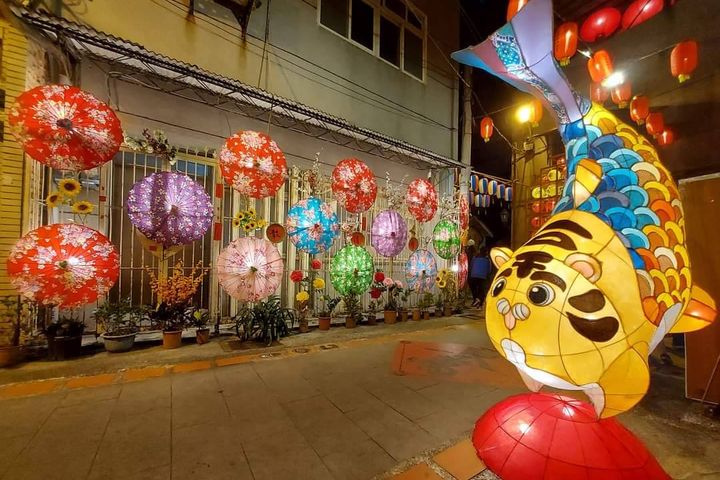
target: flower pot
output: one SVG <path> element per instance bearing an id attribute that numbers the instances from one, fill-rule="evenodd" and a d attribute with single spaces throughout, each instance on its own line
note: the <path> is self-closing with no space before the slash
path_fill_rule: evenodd
<path id="1" fill-rule="evenodd" d="M 132 333 L 133 334 L 121 335 L 111 335 L 103 334 L 102 336 L 105 350 L 113 353 L 129 351 L 133 347 L 136 334 Z"/>
<path id="2" fill-rule="evenodd" d="M 76 335 L 74 336 L 62 336 L 48 337 L 48 358 L 51 360 L 63 360 L 75 357 L 79 355 L 81 351 L 82 339 L 82 335 Z"/>
<path id="3" fill-rule="evenodd" d="M 209 343 L 210 332 L 210 328 L 200 328 L 196 330 L 196 340 L 197 344 L 204 344 Z"/>
<path id="4" fill-rule="evenodd" d="M 178 331 L 163 331 L 163 349 L 174 349 L 180 347 L 182 342 L 182 330 Z"/>
<path id="5" fill-rule="evenodd" d="M 429 320 L 430 316 L 430 312 L 426 310 L 426 311 L 423 312 L 423 319 L 425 320 Z"/>
<path id="6" fill-rule="evenodd" d="M 353 316 L 349 315 L 347 317 L 346 315 L 345 326 L 347 328 L 355 328 L 356 326 L 356 320 Z"/>
<path id="7" fill-rule="evenodd" d="M 319 330 L 324 330 L 326 331 L 330 329 L 331 321 L 331 317 L 320 317 L 318 320 L 319 326 Z"/>
<path id="8" fill-rule="evenodd" d="M 371 314 L 369 314 L 366 316 L 368 325 L 377 325 L 377 319 L 375 314 L 373 313 Z"/>
<path id="9" fill-rule="evenodd" d="M 409 312 L 406 310 L 402 310 L 400 313 L 400 321 L 403 322 L 408 321 Z"/>
<path id="10" fill-rule="evenodd" d="M 384 323 L 389 324 L 395 324 L 397 320 L 397 312 L 393 310 L 387 311 L 389 310 L 385 310 L 384 313 Z"/>
<path id="11" fill-rule="evenodd" d="M 304 320 L 299 320 L 298 325 L 299 334 L 300 333 L 308 333 L 310 329 L 309 328 L 309 323 L 307 319 L 302 319 Z"/>
<path id="12" fill-rule="evenodd" d="M 452 306 L 446 305 L 443 310 L 444 316 L 447 317 L 451 316 L 453 313 L 453 311 Z"/>
<path id="13" fill-rule="evenodd" d="M 412 312 L 412 320 L 415 321 L 420 321 L 421 317 L 421 311 L 418 309 L 413 309 Z"/>
<path id="14" fill-rule="evenodd" d="M 4 347 L 0 347 L 0 368 L 5 367 L 13 366 L 21 361 L 23 356 L 22 347 L 20 346 L 6 346 Z"/>

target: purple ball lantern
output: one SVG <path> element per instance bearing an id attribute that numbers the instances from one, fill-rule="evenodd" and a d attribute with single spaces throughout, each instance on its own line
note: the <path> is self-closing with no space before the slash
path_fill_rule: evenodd
<path id="1" fill-rule="evenodd" d="M 407 236 L 407 225 L 400 213 L 394 210 L 384 210 L 376 216 L 373 222 L 371 232 L 371 243 L 378 253 L 386 257 L 393 257 L 397 255 L 402 251 L 406 244 Z"/>

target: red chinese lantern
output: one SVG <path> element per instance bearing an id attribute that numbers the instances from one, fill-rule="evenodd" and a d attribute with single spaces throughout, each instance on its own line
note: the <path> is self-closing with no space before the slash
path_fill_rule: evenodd
<path id="1" fill-rule="evenodd" d="M 593 42 L 613 35 L 620 25 L 622 16 L 620 12 L 617 8 L 607 7 L 598 10 L 591 14 L 583 23 L 580 30 L 580 38 L 586 42 Z"/>
<path id="2" fill-rule="evenodd" d="M 689 79 L 692 72 L 697 68 L 698 58 L 698 47 L 696 42 L 691 40 L 678 43 L 673 49 L 671 53 L 671 72 L 673 76 L 678 78 L 679 82 L 682 83 Z"/>
<path id="3" fill-rule="evenodd" d="M 532 201 L 531 208 L 532 212 L 538 214 L 541 212 L 541 202 L 539 201 L 534 201 L 533 203 Z"/>
<path id="4" fill-rule="evenodd" d="M 646 96 L 638 95 L 633 98 L 630 104 L 630 115 L 633 120 L 640 125 L 642 125 L 649 113 L 649 100 Z"/>
<path id="5" fill-rule="evenodd" d="M 357 231 L 352 234 L 351 239 L 351 243 L 356 246 L 364 246 L 365 244 L 365 237 L 363 233 Z"/>
<path id="6" fill-rule="evenodd" d="M 544 111 L 544 109 L 541 101 L 537 99 L 533 99 L 530 103 L 530 116 L 529 121 L 533 127 L 537 127 L 542 119 Z"/>
<path id="7" fill-rule="evenodd" d="M 590 86 L 590 97 L 592 101 L 596 103 L 602 104 L 609 98 L 609 93 L 605 87 L 603 87 L 601 83 L 597 82 L 592 82 Z"/>
<path id="8" fill-rule="evenodd" d="M 664 118 L 661 112 L 653 112 L 648 114 L 646 118 L 646 126 L 647 132 L 651 135 L 655 137 L 661 134 L 665 130 L 664 125 Z"/>
<path id="9" fill-rule="evenodd" d="M 542 221 L 541 217 L 537 216 L 532 218 L 530 223 L 533 228 L 538 228 L 542 225 Z"/>
<path id="10" fill-rule="evenodd" d="M 611 93 L 611 97 L 613 102 L 618 105 L 619 108 L 625 108 L 627 107 L 632 95 L 631 86 L 630 82 L 626 80 L 626 81 L 612 88 Z"/>
<path id="11" fill-rule="evenodd" d="M 613 73 L 613 63 L 611 55 L 605 50 L 597 50 L 588 61 L 588 70 L 593 82 L 600 83 Z"/>
<path id="12" fill-rule="evenodd" d="M 266 235 L 267 239 L 274 243 L 280 243 L 285 239 L 286 233 L 285 227 L 277 223 L 275 223 L 268 226 L 266 230 Z"/>
<path id="13" fill-rule="evenodd" d="M 488 142 L 493 133 L 494 127 L 493 119 L 488 116 L 482 118 L 480 125 L 480 132 L 482 137 L 486 143 Z"/>
<path id="14" fill-rule="evenodd" d="M 674 134 L 672 130 L 665 128 L 662 133 L 660 133 L 657 137 L 658 144 L 661 146 L 668 146 L 674 142 Z"/>
<path id="15" fill-rule="evenodd" d="M 506 20 L 509 21 L 530 1 L 528 0 L 510 0 L 508 4 Z"/>
<path id="16" fill-rule="evenodd" d="M 664 0 L 636 0 L 632 3 L 631 3 L 625 11 L 622 17 L 622 26 L 623 30 L 631 28 L 644 22 L 663 10 Z"/>
<path id="17" fill-rule="evenodd" d="M 578 25 L 574 22 L 566 22 L 559 26 L 555 34 L 554 47 L 554 55 L 562 67 L 568 65 L 572 56 L 576 54 L 578 39 Z"/>
<path id="18" fill-rule="evenodd" d="M 419 242 L 417 238 L 415 237 L 411 237 L 408 243 L 408 247 L 411 251 L 415 251 L 417 250 L 419 246 Z"/>

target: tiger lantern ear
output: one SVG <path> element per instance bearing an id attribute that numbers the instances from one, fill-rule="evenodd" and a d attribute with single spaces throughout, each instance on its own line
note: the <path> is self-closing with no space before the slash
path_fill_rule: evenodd
<path id="1" fill-rule="evenodd" d="M 491 249 L 490 254 L 490 258 L 492 262 L 498 269 L 509 260 L 513 253 L 509 248 L 503 247 L 496 247 Z"/>
<path id="2" fill-rule="evenodd" d="M 571 268 L 577 271 L 592 283 L 595 283 L 600 278 L 602 271 L 600 263 L 592 256 L 582 253 L 573 253 L 567 257 L 564 263 Z"/>

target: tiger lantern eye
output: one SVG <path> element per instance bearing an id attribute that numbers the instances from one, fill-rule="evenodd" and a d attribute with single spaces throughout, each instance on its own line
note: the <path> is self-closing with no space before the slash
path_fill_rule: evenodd
<path id="1" fill-rule="evenodd" d="M 543 283 L 534 283 L 530 288 L 527 295 L 530 301 L 534 304 L 540 306 L 545 306 L 551 303 L 554 299 L 554 293 L 553 289 L 549 286 Z"/>
<path id="2" fill-rule="evenodd" d="M 502 291 L 504 288 L 506 284 L 506 280 L 504 278 L 500 278 L 495 284 L 492 290 L 491 294 L 493 297 L 497 297 Z"/>

